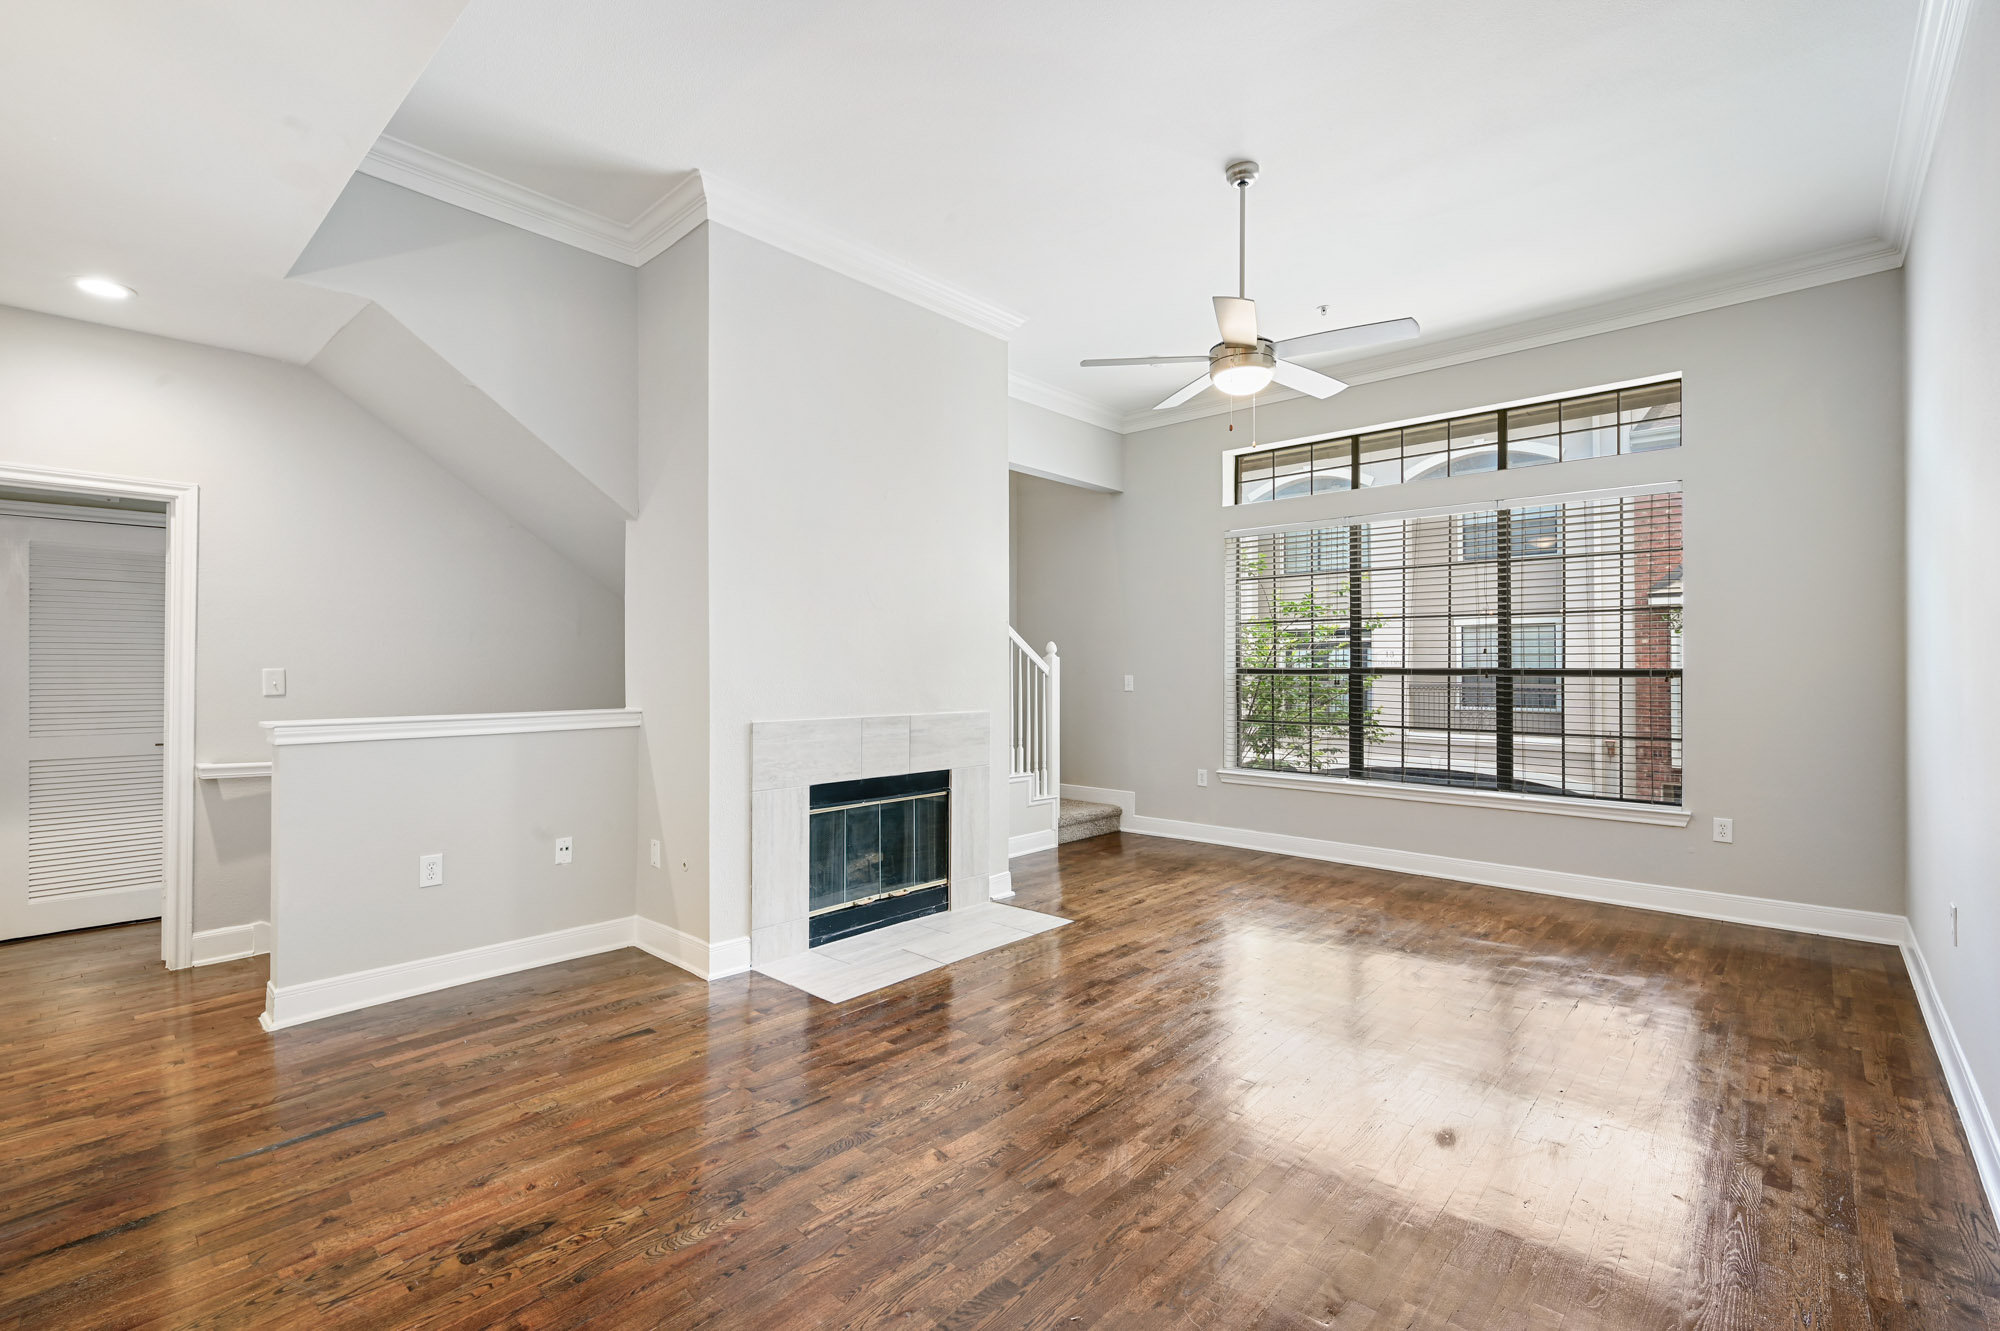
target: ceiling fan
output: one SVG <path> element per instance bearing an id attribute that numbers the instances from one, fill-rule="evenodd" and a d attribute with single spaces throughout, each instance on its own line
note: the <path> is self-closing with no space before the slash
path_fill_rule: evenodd
<path id="1" fill-rule="evenodd" d="M 1291 358 L 1414 338 L 1421 331 L 1415 319 L 1404 318 L 1335 329 L 1274 341 L 1259 336 L 1255 303 L 1245 295 L 1247 190 L 1261 172 L 1257 163 L 1245 160 L 1229 163 L 1225 177 L 1239 192 L 1239 289 L 1236 296 L 1215 296 L 1213 302 L 1221 339 L 1206 355 L 1087 359 L 1080 362 L 1083 367 L 1205 363 L 1209 371 L 1156 405 L 1155 411 L 1179 406 L 1210 385 L 1230 397 L 1255 395 L 1274 382 L 1324 400 L 1349 386 L 1340 380 L 1295 363 Z"/>

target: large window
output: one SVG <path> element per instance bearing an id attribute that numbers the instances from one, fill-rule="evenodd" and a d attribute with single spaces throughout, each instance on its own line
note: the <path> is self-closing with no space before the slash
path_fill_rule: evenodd
<path id="1" fill-rule="evenodd" d="M 1233 693 L 1228 742 L 1238 768 L 1655 804 L 1681 802 L 1681 497 L 1676 487 L 1234 536 L 1229 543 Z"/>
<path id="2" fill-rule="evenodd" d="M 1234 495 L 1237 504 L 1289 499 L 1320 493 L 1410 483 L 1456 475 L 1529 467 L 1593 457 L 1679 447 L 1681 440 L 1681 382 L 1670 380 L 1543 401 L 1239 454 L 1235 462 Z"/>

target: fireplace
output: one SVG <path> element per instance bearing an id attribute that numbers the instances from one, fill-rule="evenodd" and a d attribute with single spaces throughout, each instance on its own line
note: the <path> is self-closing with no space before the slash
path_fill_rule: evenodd
<path id="1" fill-rule="evenodd" d="M 950 771 L 927 772 L 811 785 L 808 848 L 810 900 L 809 941 L 812 946 L 948 909 Z"/>
<path id="2" fill-rule="evenodd" d="M 814 946 L 861 930 L 941 909 L 958 910 L 989 902 L 992 728 L 984 711 L 753 722 L 751 729 L 751 847 L 750 918 L 753 965 L 806 954 Z"/>

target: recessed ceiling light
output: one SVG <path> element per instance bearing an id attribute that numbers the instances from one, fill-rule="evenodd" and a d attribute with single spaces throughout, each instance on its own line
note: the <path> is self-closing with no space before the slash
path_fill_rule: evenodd
<path id="1" fill-rule="evenodd" d="M 125 300 L 134 294 L 132 289 L 111 279 L 99 276 L 86 276 L 75 279 L 76 287 L 87 294 L 106 300 Z"/>

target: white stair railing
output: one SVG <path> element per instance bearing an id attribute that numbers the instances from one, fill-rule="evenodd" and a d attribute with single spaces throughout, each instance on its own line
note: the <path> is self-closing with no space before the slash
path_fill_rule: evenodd
<path id="1" fill-rule="evenodd" d="M 1010 678 L 1012 689 L 1012 776 L 1030 779 L 1030 802 L 1037 803 L 1060 798 L 1060 663 L 1055 642 L 1047 645 L 1046 657 L 1036 652 L 1017 632 L 1010 628 Z"/>

